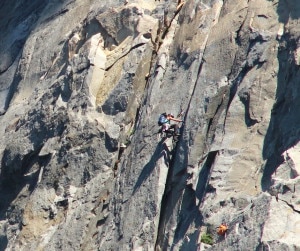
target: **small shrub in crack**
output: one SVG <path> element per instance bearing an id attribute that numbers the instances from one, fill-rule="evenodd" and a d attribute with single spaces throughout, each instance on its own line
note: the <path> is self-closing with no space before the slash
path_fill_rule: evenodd
<path id="1" fill-rule="evenodd" d="M 212 245 L 213 243 L 213 238 L 211 234 L 205 233 L 201 236 L 201 242 L 207 244 Z"/>

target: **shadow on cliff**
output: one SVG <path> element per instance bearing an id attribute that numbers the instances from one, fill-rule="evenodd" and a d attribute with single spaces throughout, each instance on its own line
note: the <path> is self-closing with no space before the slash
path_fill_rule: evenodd
<path id="1" fill-rule="evenodd" d="M 0 25 L 2 36 L 2 43 L 5 44 L 0 47 L 0 53 L 4 60 L 0 64 L 0 75 L 5 72 L 9 70 L 11 66 L 21 59 L 21 56 L 26 40 L 30 34 L 30 33 L 36 26 L 39 17 L 42 12 L 47 5 L 47 1 L 40 0 L 32 1 L 28 4 L 26 0 L 15 1 L 13 2 L 6 0 L 2 0 L 0 8 L 0 16 L 2 21 Z M 4 103 L 4 107 L 3 114 L 7 110 L 19 83 L 21 80 L 20 74 L 16 73 L 8 89 L 8 93 Z M 10 48 L 4 48 L 8 46 Z M 0 89 L 3 88 L 1 85 Z M 5 49 L 5 51 L 1 50 Z"/>
<path id="2" fill-rule="evenodd" d="M 190 178 L 187 168 L 189 152 L 188 147 L 184 144 L 187 142 L 182 141 L 180 146 L 170 164 L 171 167 L 168 174 L 166 189 L 162 200 L 160 220 L 159 221 L 159 230 L 157 238 L 156 246 L 161 248 L 163 250 L 174 250 L 180 241 L 183 241 L 181 246 L 182 250 L 197 250 L 195 243 L 198 243 L 200 227 L 203 223 L 203 217 L 201 212 L 199 209 L 206 193 L 212 192 L 211 188 L 208 184 L 213 164 L 218 151 L 213 151 L 209 153 L 200 171 L 198 184 L 195 190 L 192 185 L 188 185 L 186 181 Z M 172 221 L 177 221 L 176 229 L 174 231 L 174 238 L 171 248 L 169 245 L 168 238 L 168 233 L 171 233 L 168 228 L 173 226 Z M 188 233 L 188 231 L 193 224 L 196 230 L 192 233 Z M 173 214 L 175 210 L 177 213 Z"/>
<path id="3" fill-rule="evenodd" d="M 300 17 L 300 8 L 299 1 L 297 0 L 279 0 L 279 1 L 274 3 L 273 5 L 277 5 L 278 21 L 285 24 L 288 22 L 289 18 L 292 19 L 299 19 Z M 272 2 L 275 0 L 269 0 L 268 1 Z"/>
<path id="4" fill-rule="evenodd" d="M 0 6 L 0 16 L 3 22 L 1 22 L 0 27 L 2 34 L 9 34 L 1 39 L 3 43 L 13 42 L 5 52 L 0 50 L 0 54 L 6 59 L 4 65 L 0 64 L 0 75 L 9 70 L 12 65 L 21 60 L 21 56 L 26 42 L 32 31 L 36 29 L 40 24 L 44 24 L 69 10 L 63 7 L 64 2 L 57 0 L 52 1 L 46 0 L 32 0 L 29 5 L 26 0 L 20 0 L 12 2 L 7 0 L 2 0 Z M 7 110 L 22 78 L 18 70 L 17 70 L 9 87 L 7 96 L 5 100 L 3 114 Z M 46 13 L 48 17 L 41 16 Z"/>
<path id="5" fill-rule="evenodd" d="M 47 166 L 51 158 L 51 155 L 39 156 L 40 149 L 30 152 L 21 159 L 20 155 L 17 155 L 12 158 L 11 154 L 9 150 L 5 150 L 3 156 L 1 165 L 2 169 L 0 175 L 0 221 L 8 218 L 11 220 L 16 216 L 13 216 L 16 210 L 23 210 L 16 205 L 12 205 L 12 203 L 20 194 L 22 190 L 22 197 L 24 198 L 30 195 L 30 194 L 35 188 L 38 182 L 41 166 Z M 26 186 L 26 190 L 23 190 Z M 14 220 L 18 221 L 17 219 Z"/>
<path id="6" fill-rule="evenodd" d="M 200 226 L 203 225 L 203 217 L 201 212 L 199 209 L 203 201 L 204 197 L 207 193 L 215 192 L 215 189 L 210 186 L 209 183 L 212 168 L 216 157 L 219 151 L 212 151 L 208 153 L 206 160 L 203 164 L 200 172 L 198 176 L 198 180 L 196 190 L 194 191 L 193 187 L 188 185 L 184 190 L 182 199 L 181 208 L 178 225 L 175 233 L 174 240 L 174 244 L 178 243 L 178 241 L 183 240 L 182 249 L 187 250 L 193 250 L 196 248 L 192 245 L 198 242 L 198 239 L 200 230 Z M 190 234 L 188 240 L 186 237 L 188 233 L 188 230 L 193 223 L 197 230 L 192 234 Z"/>
<path id="7" fill-rule="evenodd" d="M 147 164 L 143 167 L 141 174 L 140 174 L 136 183 L 133 190 L 133 194 L 137 193 L 136 192 L 147 178 L 148 178 L 153 171 L 156 166 L 158 160 L 163 157 L 165 165 L 169 167 L 170 157 L 171 153 L 168 147 L 164 141 L 166 140 L 164 139 L 162 139 L 158 144 L 151 158 Z"/>
<path id="8" fill-rule="evenodd" d="M 272 184 L 272 176 L 276 171 L 277 168 L 285 161 L 283 153 L 290 148 L 298 143 L 300 139 L 300 119 L 299 115 L 300 111 L 300 97 L 299 99 L 300 88 L 299 84 L 300 80 L 300 68 L 293 55 L 297 48 L 297 36 L 294 36 L 288 32 L 284 34 L 278 39 L 279 45 L 277 59 L 278 57 L 279 66 L 277 80 L 276 101 L 272 108 L 269 126 L 265 137 L 263 149 L 263 158 L 266 162 L 264 168 L 261 183 L 262 190 L 266 192 Z M 300 19 L 300 6 L 297 0 L 279 0 L 277 7 L 278 21 L 285 24 L 291 19 Z"/>
<path id="9" fill-rule="evenodd" d="M 0 13 L 1 21 L 0 26 L 2 37 L 2 43 L 0 47 L 0 53 L 5 54 L 0 64 L 0 74 L 8 70 L 20 53 L 30 32 L 35 26 L 40 14 L 48 3 L 43 0 L 32 0 L 29 5 L 26 0 L 11 1 L 7 0 L 2 0 L 0 6 Z M 9 44 L 9 48 L 5 48 L 8 46 Z"/>

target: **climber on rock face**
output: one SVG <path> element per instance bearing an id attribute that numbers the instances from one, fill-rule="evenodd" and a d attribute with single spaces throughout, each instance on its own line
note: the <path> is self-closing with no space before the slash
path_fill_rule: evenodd
<path id="1" fill-rule="evenodd" d="M 226 237 L 226 233 L 229 228 L 228 227 L 226 223 L 222 223 L 218 228 L 217 226 L 217 232 L 218 234 Z"/>
<path id="2" fill-rule="evenodd" d="M 170 129 L 173 129 L 176 136 L 180 135 L 179 134 L 179 128 L 178 124 L 171 124 L 171 121 L 178 122 L 183 122 L 182 120 L 174 118 L 174 115 L 172 113 L 166 114 L 168 113 L 162 113 L 159 118 L 158 123 L 161 127 L 161 132 L 170 131 Z"/>

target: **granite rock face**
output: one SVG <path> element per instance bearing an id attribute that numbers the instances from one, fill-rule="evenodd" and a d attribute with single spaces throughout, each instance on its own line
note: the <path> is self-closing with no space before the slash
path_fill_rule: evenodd
<path id="1" fill-rule="evenodd" d="M 184 1 L 122 0 L 56 0 L 48 1 L 32 0 L 30 4 L 23 0 L 13 1 L 3 0 L 0 4 L 1 24 L 0 61 L 0 159 L 0 250 L 189 250 L 300 250 L 300 215 L 299 196 L 300 183 L 299 108 L 300 31 L 299 27 L 300 5 L 297 0 L 188 0 Z M 180 134 L 177 142 L 158 133 L 157 118 L 162 111 L 181 115 Z M 223 222 L 229 226 L 226 236 L 217 235 L 216 229 Z M 210 235 L 211 242 L 204 241 Z"/>

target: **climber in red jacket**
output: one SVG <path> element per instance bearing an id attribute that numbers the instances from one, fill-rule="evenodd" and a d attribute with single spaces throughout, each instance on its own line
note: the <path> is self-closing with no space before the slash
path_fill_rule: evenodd
<path id="1" fill-rule="evenodd" d="M 217 226 L 217 232 L 218 234 L 226 237 L 226 233 L 228 230 L 229 229 L 226 223 L 222 223 L 218 228 Z"/>

